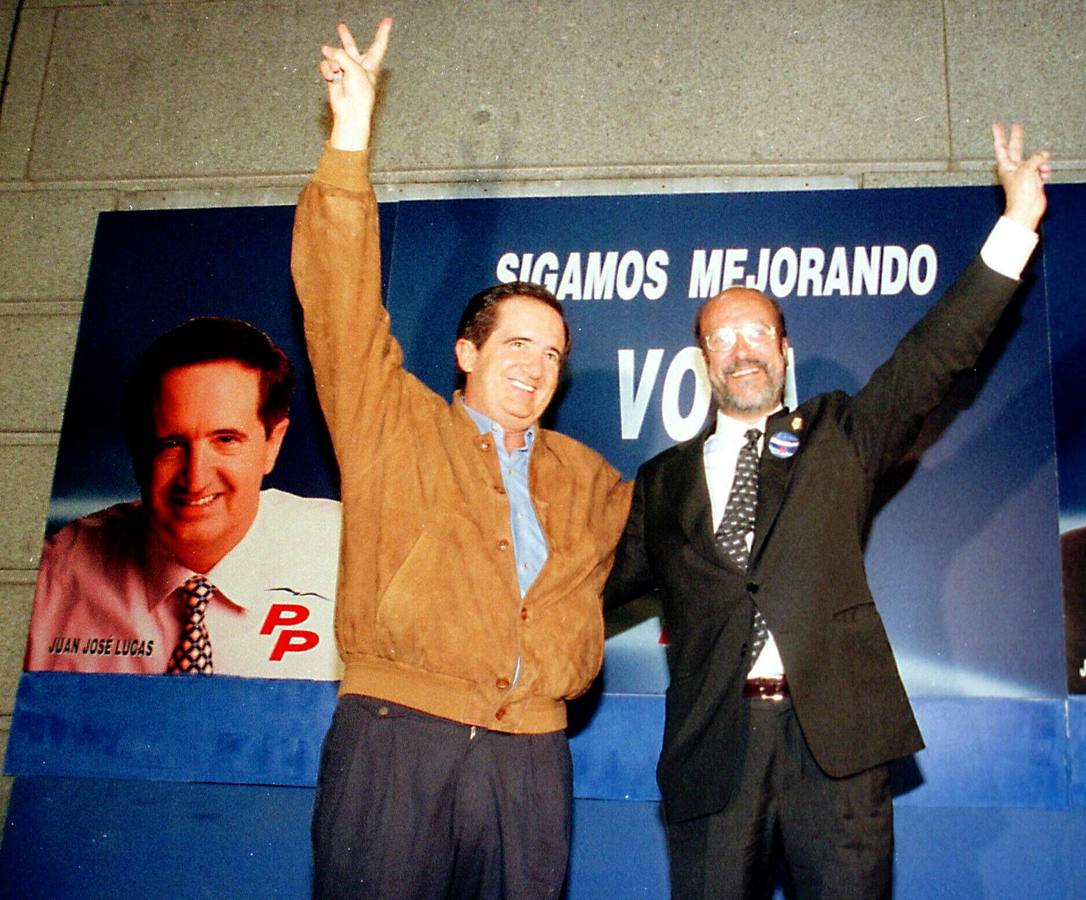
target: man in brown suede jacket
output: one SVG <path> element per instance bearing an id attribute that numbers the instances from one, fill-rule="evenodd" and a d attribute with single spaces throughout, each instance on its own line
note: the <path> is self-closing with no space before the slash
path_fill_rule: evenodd
<path id="1" fill-rule="evenodd" d="M 604 646 L 600 594 L 629 506 L 629 487 L 596 452 L 537 425 L 559 381 L 570 339 L 559 304 L 544 288 L 519 283 L 494 287 L 471 298 L 460 324 L 454 350 L 465 384 L 449 404 L 402 368 L 402 353 L 381 303 L 377 206 L 367 173 L 370 119 L 391 22 L 384 19 L 370 48 L 361 53 L 345 25 L 338 26 L 341 47 L 322 47 L 322 70 L 335 122 L 320 167 L 298 201 L 292 266 L 316 382 L 341 471 L 344 526 L 335 632 L 345 667 L 339 703 L 323 749 L 313 826 L 316 896 L 557 896 L 562 889 L 568 852 L 572 779 L 564 701 L 582 694 L 599 670 Z"/>

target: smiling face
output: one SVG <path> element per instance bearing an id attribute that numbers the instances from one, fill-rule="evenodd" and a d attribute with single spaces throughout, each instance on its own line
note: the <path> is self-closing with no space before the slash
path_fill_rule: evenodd
<path id="1" fill-rule="evenodd" d="M 163 375 L 154 407 L 155 440 L 148 481 L 143 495 L 150 512 L 151 530 L 181 563 L 199 573 L 206 573 L 245 536 L 256 515 L 262 478 L 273 469 L 288 423 L 285 417 L 267 432 L 258 414 L 260 391 L 260 372 L 230 359 L 173 368 Z"/>
<path id="2" fill-rule="evenodd" d="M 523 446 L 523 434 L 540 419 L 555 392 L 561 371 L 566 335 L 562 317 L 545 303 L 532 298 L 515 296 L 502 301 L 498 307 L 494 328 L 481 347 L 464 338 L 456 342 L 455 351 L 458 364 L 466 376 L 463 397 L 469 406 L 494 420 L 505 430 L 507 449 Z"/>
<path id="3" fill-rule="evenodd" d="M 757 421 L 776 408 L 782 401 L 786 366 L 787 338 L 778 337 L 782 324 L 772 303 L 759 292 L 743 288 L 733 288 L 722 293 L 707 303 L 700 317 L 699 335 L 714 398 L 719 409 L 726 414 L 742 421 Z M 708 350 L 703 337 L 725 326 L 739 331 L 736 343 L 730 350 L 719 352 Z M 751 346 L 742 334 L 743 325 L 759 324 L 776 329 L 773 337 L 758 346 Z"/>

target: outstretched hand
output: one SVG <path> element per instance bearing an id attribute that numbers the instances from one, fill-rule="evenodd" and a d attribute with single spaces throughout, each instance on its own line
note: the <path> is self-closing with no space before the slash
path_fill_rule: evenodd
<path id="1" fill-rule="evenodd" d="M 325 45 L 321 47 L 320 72 L 327 84 L 329 101 L 333 114 L 333 126 L 330 138 L 331 146 L 344 150 L 360 150 L 368 148 L 371 118 L 376 99 L 378 77 L 388 44 L 392 18 L 383 18 L 378 26 L 373 41 L 364 52 L 360 52 L 349 28 L 343 22 L 337 25 L 340 47 Z"/>
<path id="2" fill-rule="evenodd" d="M 1006 195 L 1006 216 L 1035 231 L 1047 206 L 1044 184 L 1051 175 L 1050 154 L 1046 151 L 1038 151 L 1023 160 L 1024 129 L 1020 123 L 1012 124 L 1008 141 L 1003 125 L 997 122 L 992 125 L 997 172 Z"/>

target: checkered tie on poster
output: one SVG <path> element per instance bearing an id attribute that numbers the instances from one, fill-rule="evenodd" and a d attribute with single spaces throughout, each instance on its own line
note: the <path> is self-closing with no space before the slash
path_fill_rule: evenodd
<path id="1" fill-rule="evenodd" d="M 715 535 L 717 544 L 735 564 L 745 571 L 749 561 L 748 534 L 754 530 L 758 492 L 758 442 L 762 433 L 757 429 L 750 429 L 745 434 L 746 442 L 739 450 L 733 482 L 724 513 Z M 752 638 L 751 667 L 757 659 L 768 639 L 769 630 L 762 614 L 755 606 Z"/>
<path id="2" fill-rule="evenodd" d="M 213 675 L 212 649 L 205 621 L 206 608 L 216 588 L 202 575 L 193 575 L 178 590 L 184 604 L 185 616 L 181 628 L 181 635 L 167 665 L 166 672 L 170 674 L 199 675 Z"/>

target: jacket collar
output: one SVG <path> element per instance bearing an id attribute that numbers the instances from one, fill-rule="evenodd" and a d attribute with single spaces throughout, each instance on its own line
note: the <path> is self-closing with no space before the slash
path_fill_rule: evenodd
<path id="1" fill-rule="evenodd" d="M 759 463 L 759 495 L 751 560 L 757 560 L 780 511 L 797 460 L 803 451 L 806 423 L 802 415 L 784 408 L 767 419 L 765 442 Z M 799 441 L 793 445 L 793 438 Z"/>
<path id="2" fill-rule="evenodd" d="M 759 495 L 751 560 L 756 560 L 780 511 L 794 467 L 795 462 L 801 452 L 805 435 L 806 422 L 802 415 L 783 408 L 769 417 L 765 429 L 765 439 L 759 463 Z M 668 479 L 669 483 L 688 486 L 678 495 L 676 511 L 681 526 L 690 545 L 708 559 L 733 570 L 735 566 L 716 546 L 712 521 L 712 514 L 704 463 L 704 443 L 716 426 L 716 416 L 699 435 L 676 448 L 675 471 Z M 780 435 L 793 435 L 799 439 L 799 447 L 791 454 L 777 446 Z"/>

